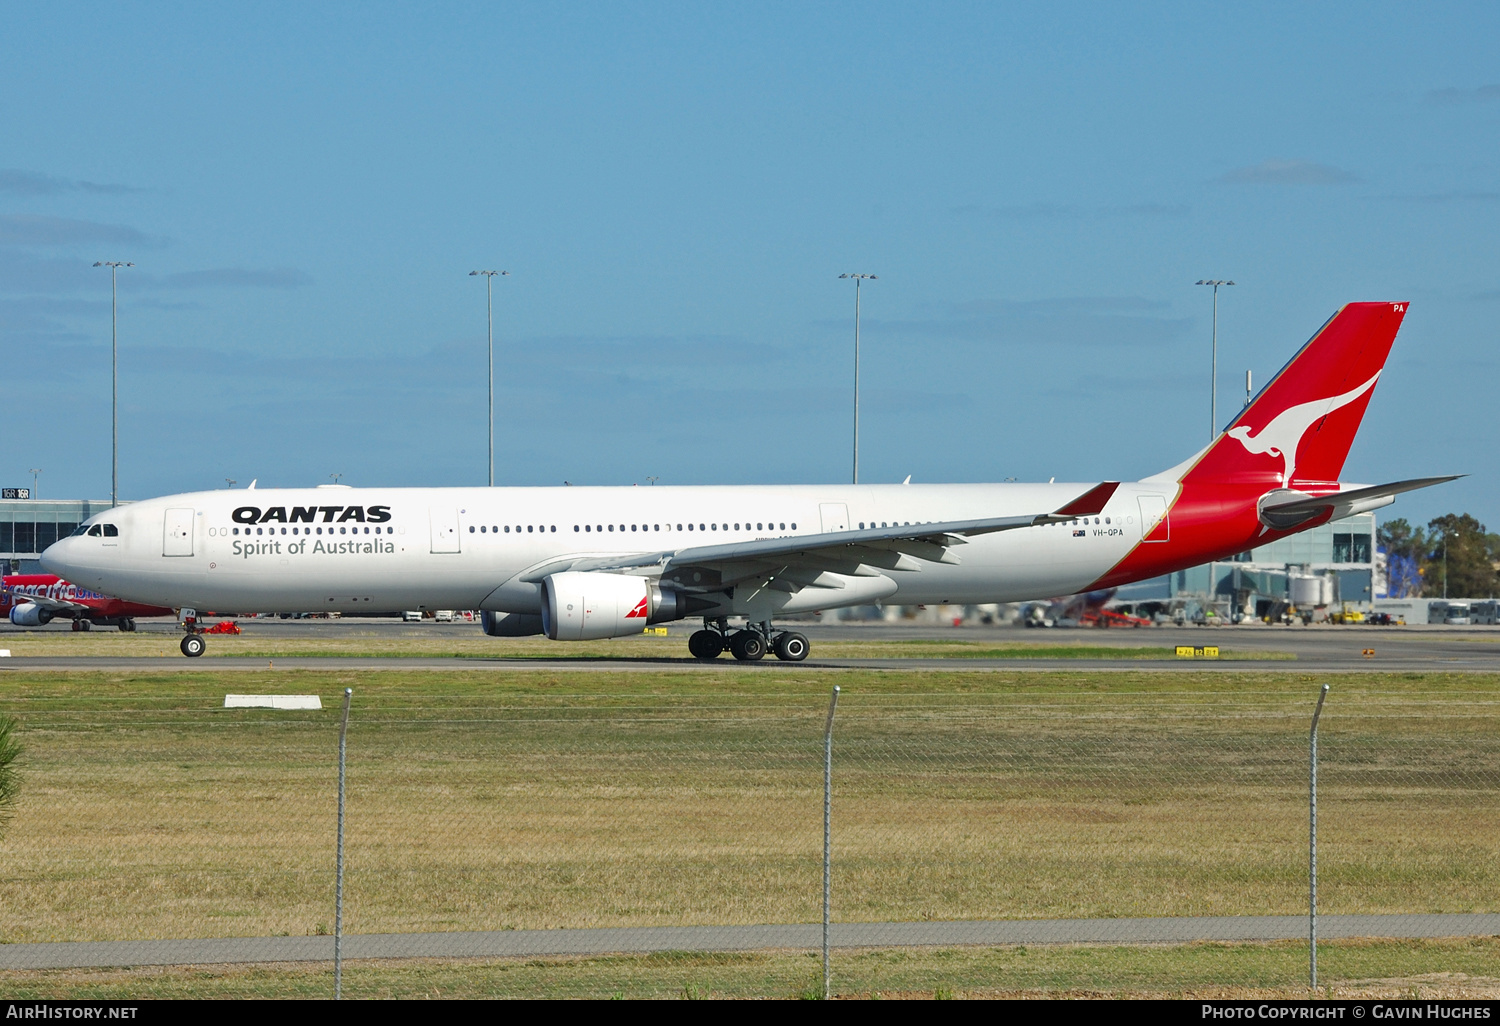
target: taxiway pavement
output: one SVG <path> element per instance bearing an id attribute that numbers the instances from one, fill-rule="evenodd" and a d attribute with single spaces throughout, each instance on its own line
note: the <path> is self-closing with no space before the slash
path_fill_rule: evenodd
<path id="1" fill-rule="evenodd" d="M 598 658 L 590 656 L 585 645 L 559 647 L 558 657 L 414 655 L 410 657 L 289 655 L 272 659 L 218 656 L 209 637 L 210 655 L 200 660 L 171 656 L 53 655 L 0 659 L 0 670 L 265 670 L 269 662 L 284 669 L 461 669 L 673 672 L 714 668 L 727 672 L 839 669 L 1098 672 L 1362 673 L 1376 671 L 1500 673 L 1500 627 L 1375 626 L 1298 626 L 1024 629 L 1014 626 L 916 626 L 901 624 L 799 624 L 793 625 L 810 637 L 812 655 L 805 663 L 785 665 L 770 657 L 756 664 L 739 664 L 727 655 L 707 665 L 686 656 L 686 637 L 697 625 L 673 625 L 668 636 L 684 645 L 681 657 Z M 860 642 L 961 642 L 977 645 L 1079 646 L 1116 649 L 1218 646 L 1228 653 L 1273 655 L 1281 658 L 1082 658 L 1042 655 L 928 657 L 881 653 L 875 645 L 869 657 L 819 657 L 819 647 L 825 643 L 856 644 Z M 477 623 L 406 623 L 393 619 L 292 620 L 241 618 L 244 639 L 347 639 L 360 633 L 384 644 L 408 638 L 421 643 L 481 636 Z M 38 633 L 70 635 L 67 625 L 30 630 L 0 625 L 0 643 Z M 141 631 L 177 637 L 174 623 L 142 620 Z"/>

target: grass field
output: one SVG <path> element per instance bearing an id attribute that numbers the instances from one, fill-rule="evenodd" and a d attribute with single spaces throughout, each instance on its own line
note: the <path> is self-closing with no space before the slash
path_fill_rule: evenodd
<path id="1" fill-rule="evenodd" d="M 840 921 L 1296 913 L 1306 909 L 1306 727 L 1318 682 L 1305 673 L 965 673 L 960 665 L 940 672 L 788 672 L 750 683 L 711 672 L 432 671 L 360 673 L 319 671 L 5 674 L 0 709 L 22 720 L 23 803 L 0 841 L 0 942 L 321 933 L 331 928 L 338 695 L 353 686 L 345 929 L 354 932 L 816 921 L 820 912 L 821 728 L 832 684 L 843 688 L 835 737 L 834 914 Z M 1494 911 L 1500 908 L 1500 844 L 1495 797 L 1500 775 L 1500 708 L 1492 679 L 1477 675 L 1377 675 L 1337 681 L 1322 723 L 1321 908 L 1331 912 Z M 554 971 L 592 994 L 629 977 L 642 987 L 742 993 L 774 975 L 777 994 L 793 994 L 808 974 L 798 955 L 693 962 L 714 971 L 674 976 L 649 959 L 497 964 L 481 973 L 469 963 L 364 966 L 371 994 L 432 985 L 474 994 Z M 1094 949 L 1097 969 L 1032 978 L 976 952 L 948 954 L 971 990 L 1132 988 L 1137 978 L 1191 990 L 1214 974 L 1129 975 L 1156 956 Z M 163 989 L 201 978 L 208 993 L 292 992 L 316 972 L 295 968 L 147 974 Z M 1235 986 L 1293 986 L 1298 977 L 1266 975 L 1280 948 L 1241 944 L 1182 957 L 1224 966 Z M 906 954 L 911 974 L 865 978 L 855 992 L 931 990 L 940 953 Z M 321 694 L 323 712 L 221 709 L 229 692 Z M 1416 945 L 1392 968 L 1347 971 L 1369 979 L 1448 971 L 1486 975 Z M 25 986 L 84 985 L 85 974 L 33 974 Z"/>
<path id="2" fill-rule="evenodd" d="M 667 637 L 645 635 L 561 645 L 543 638 L 490 638 L 474 631 L 461 634 L 416 628 L 396 634 L 389 630 L 347 628 L 337 634 L 296 637 L 259 635 L 253 621 L 242 635 L 210 636 L 204 658 L 354 657 L 411 658 L 675 660 L 687 663 L 686 631 Z M 998 642 L 991 640 L 901 640 L 817 641 L 815 653 L 818 658 L 1086 659 L 1176 660 L 1174 648 L 1150 643 L 1150 632 L 1128 632 L 1129 642 L 1105 645 L 1080 642 Z M 177 656 L 180 634 L 156 630 L 132 634 L 103 631 L 82 635 L 51 630 L 4 634 L 0 647 L 8 647 L 15 657 L 42 656 Z M 1295 660 L 1293 653 L 1250 648 L 1223 648 L 1220 660 Z"/>
<path id="3" fill-rule="evenodd" d="M 1291 942 L 1270 944 L 1196 944 L 1173 946 L 1086 946 L 871 950 L 835 954 L 832 992 L 849 998 L 1100 998 L 1123 997 L 1260 999 L 1307 999 L 1307 946 Z M 653 955 L 562 959 L 349 961 L 343 969 L 343 994 L 351 998 L 499 998 L 534 997 L 711 999 L 740 997 L 809 998 L 821 996 L 821 967 L 817 954 L 780 952 L 729 954 L 669 952 Z M 1423 941 L 1341 941 L 1320 945 L 1320 998 L 1500 998 L 1500 940 L 1478 939 Z M 327 998 L 333 992 L 332 968 L 327 963 L 0 972 L 0 989 L 8 999 Z"/>

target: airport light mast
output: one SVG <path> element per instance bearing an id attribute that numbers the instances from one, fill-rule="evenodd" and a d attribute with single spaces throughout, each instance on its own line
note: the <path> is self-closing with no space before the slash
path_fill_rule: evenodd
<path id="1" fill-rule="evenodd" d="M 123 261 L 98 261 L 93 264 L 94 267 L 108 267 L 111 272 L 112 310 L 112 453 L 111 508 L 117 506 L 118 450 L 118 371 L 117 348 L 117 272 L 120 267 L 134 267 L 133 262 Z"/>
<path id="2" fill-rule="evenodd" d="M 859 442 L 859 365 L 860 343 L 860 289 L 863 280 L 876 280 L 879 276 L 860 273 L 848 273 L 839 275 L 840 279 L 855 279 L 856 287 L 854 349 L 854 406 L 853 429 L 853 467 L 852 480 L 854 484 L 858 484 Z"/>
<path id="3" fill-rule="evenodd" d="M 494 487 L 494 390 L 493 343 L 492 283 L 495 276 L 510 276 L 507 270 L 476 270 L 470 272 L 470 276 L 486 276 L 487 294 L 488 373 L 489 405 L 488 434 L 488 485 Z"/>
<path id="4" fill-rule="evenodd" d="M 1204 279 L 1194 283 L 1200 286 L 1213 286 L 1212 354 L 1211 385 L 1211 425 L 1210 438 L 1211 442 L 1217 435 L 1216 391 L 1217 373 L 1217 291 L 1220 286 L 1232 286 L 1237 284 L 1233 281 Z"/>

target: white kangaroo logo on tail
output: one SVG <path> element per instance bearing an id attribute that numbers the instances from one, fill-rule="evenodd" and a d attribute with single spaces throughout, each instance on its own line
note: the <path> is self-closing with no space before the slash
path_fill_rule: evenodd
<path id="1" fill-rule="evenodd" d="M 1380 375 L 1379 370 L 1368 381 L 1354 389 L 1341 395 L 1288 407 L 1252 436 L 1250 427 L 1240 426 L 1227 431 L 1227 435 L 1236 439 L 1252 454 L 1269 454 L 1283 458 L 1282 485 L 1286 485 L 1293 476 L 1297 451 L 1303 436 L 1312 425 L 1325 416 L 1351 403 L 1373 388 Z"/>

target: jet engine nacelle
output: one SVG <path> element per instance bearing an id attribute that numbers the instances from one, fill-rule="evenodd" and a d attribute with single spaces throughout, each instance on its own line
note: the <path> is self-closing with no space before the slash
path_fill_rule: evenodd
<path id="1" fill-rule="evenodd" d="M 638 634 L 647 624 L 677 619 L 688 612 L 680 594 L 643 577 L 599 572 L 564 572 L 547 576 L 542 583 L 541 601 L 543 630 L 551 640 L 592 640 Z"/>
<path id="2" fill-rule="evenodd" d="M 35 627 L 44 625 L 50 622 L 53 614 L 44 610 L 36 604 L 31 602 L 24 602 L 14 606 L 10 612 L 10 619 L 13 624 L 24 627 Z"/>

